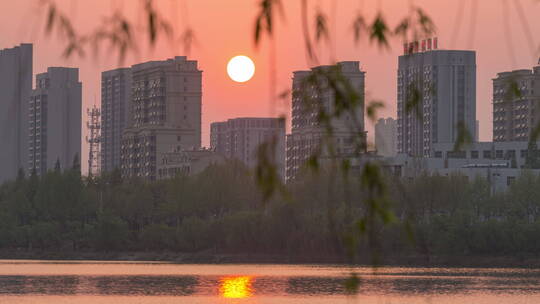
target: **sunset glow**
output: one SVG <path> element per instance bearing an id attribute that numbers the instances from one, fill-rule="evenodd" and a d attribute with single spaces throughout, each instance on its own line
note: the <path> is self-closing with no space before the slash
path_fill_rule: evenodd
<path id="1" fill-rule="evenodd" d="M 540 303 L 540 0 L 26 0 L 0 0 L 0 255 L 0 304 L 106 304 L 380 304 L 384 303 L 497 304 Z"/>
<path id="2" fill-rule="evenodd" d="M 255 66 L 253 62 L 249 57 L 240 55 L 235 57 L 230 60 L 227 66 L 227 71 L 229 76 L 233 81 L 242 83 L 250 80 L 253 76 L 255 72 Z"/>
<path id="3" fill-rule="evenodd" d="M 225 298 L 247 298 L 252 296 L 252 277 L 248 276 L 241 276 L 239 277 L 225 277 L 220 280 L 220 295 Z"/>

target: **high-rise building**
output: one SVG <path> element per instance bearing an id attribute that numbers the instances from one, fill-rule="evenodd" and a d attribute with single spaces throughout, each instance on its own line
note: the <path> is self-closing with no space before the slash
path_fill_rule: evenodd
<path id="1" fill-rule="evenodd" d="M 28 133 L 28 103 L 32 87 L 33 59 L 33 48 L 32 44 L 22 44 L 13 48 L 5 49 L 0 50 L 0 141 L 3 145 L 0 149 L 0 182 L 15 178 L 19 169 L 27 169 Z"/>
<path id="2" fill-rule="evenodd" d="M 78 78 L 79 74 L 78 68 L 48 67 L 47 72 L 36 75 L 36 87 L 32 92 L 29 102 L 29 128 L 28 171 L 34 170 L 39 175 L 53 169 L 58 162 L 62 170 L 72 168 L 74 160 L 77 156 L 80 166 L 81 147 L 82 91 L 82 85 Z"/>
<path id="3" fill-rule="evenodd" d="M 387 118 L 385 119 L 381 118 L 375 125 L 375 145 L 378 156 L 379 155 L 387 157 L 391 157 L 397 155 L 397 124 L 395 119 L 391 118 Z"/>
<path id="4" fill-rule="evenodd" d="M 277 118 L 236 118 L 221 122 L 216 122 L 211 124 L 211 134 L 210 138 L 211 144 L 211 149 L 228 158 L 238 159 L 251 168 L 255 168 L 258 163 L 257 151 L 260 145 L 264 143 L 270 143 L 275 140 L 275 153 L 273 161 L 276 165 L 281 176 L 284 177 L 285 171 L 285 123 L 283 119 Z"/>
<path id="5" fill-rule="evenodd" d="M 398 152 L 414 156 L 432 156 L 432 143 L 456 142 L 461 134 L 468 133 L 474 139 L 476 132 L 476 55 L 474 51 L 426 49 L 424 43 L 421 51 L 414 47 L 415 52 L 409 52 L 399 57 L 397 100 L 397 106 Z"/>
<path id="6" fill-rule="evenodd" d="M 306 78 L 321 69 L 328 69 L 332 66 L 317 66 L 308 71 L 294 71 L 292 87 L 293 94 L 292 103 L 292 126 L 291 133 L 287 137 L 287 153 L 286 176 L 289 181 L 296 177 L 300 169 L 315 152 L 323 148 L 323 140 L 327 133 L 324 126 L 319 123 L 318 114 L 319 109 L 325 109 L 325 113 L 333 113 L 335 109 L 335 95 L 330 89 L 322 87 L 306 92 L 311 87 L 306 82 Z M 355 155 L 358 147 L 357 143 L 359 139 L 365 143 L 366 134 L 364 130 L 364 110 L 363 103 L 359 103 L 358 107 L 354 110 L 354 115 L 346 113 L 332 119 L 330 123 L 333 129 L 332 137 L 337 157 L 349 157 Z M 336 63 L 341 73 L 362 100 L 364 98 L 365 72 L 361 71 L 359 61 L 345 61 Z M 313 101 L 318 102 L 317 106 L 309 105 Z M 305 96 L 309 94 L 309 102 Z"/>
<path id="7" fill-rule="evenodd" d="M 498 73 L 497 78 L 493 79 L 493 141 L 499 142 L 506 141 L 528 141 L 531 133 L 540 122 L 540 66 L 536 66 L 531 70 L 525 69 L 508 72 Z"/>
<path id="8" fill-rule="evenodd" d="M 120 68 L 118 69 L 102 72 L 101 87 L 101 156 L 101 172 L 108 172 L 121 167 L 121 140 L 124 130 L 131 125 L 131 108 L 132 102 L 131 95 L 132 89 L 131 68 Z"/>
<path id="9" fill-rule="evenodd" d="M 153 61 L 131 66 L 132 82 L 131 126 L 125 130 L 122 137 L 121 158 L 121 168 L 123 176 L 130 177 L 140 177 L 150 180 L 156 180 L 158 160 L 162 154 L 175 150 L 198 149 L 201 145 L 202 71 L 197 68 L 197 61 L 189 60 L 184 55 L 163 61 Z"/>

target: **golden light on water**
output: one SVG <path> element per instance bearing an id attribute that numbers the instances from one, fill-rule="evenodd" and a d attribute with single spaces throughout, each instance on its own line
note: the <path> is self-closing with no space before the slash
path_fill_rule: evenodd
<path id="1" fill-rule="evenodd" d="M 225 277 L 220 280 L 220 295 L 225 298 L 246 298 L 251 297 L 253 292 L 252 287 L 252 277 L 248 276 L 239 276 L 237 277 Z"/>

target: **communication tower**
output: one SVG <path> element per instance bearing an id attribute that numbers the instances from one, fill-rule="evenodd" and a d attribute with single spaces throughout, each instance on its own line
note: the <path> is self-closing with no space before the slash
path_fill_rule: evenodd
<path id="1" fill-rule="evenodd" d="M 89 145 L 88 172 L 88 176 L 94 176 L 99 175 L 100 171 L 100 157 L 101 127 L 100 122 L 101 112 L 99 108 L 94 105 L 91 109 L 87 109 L 88 120 L 87 123 L 88 130 L 90 135 L 85 137 Z"/>

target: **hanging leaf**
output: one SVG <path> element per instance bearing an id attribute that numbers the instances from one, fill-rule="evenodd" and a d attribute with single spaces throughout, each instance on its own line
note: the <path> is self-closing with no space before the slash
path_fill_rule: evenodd
<path id="1" fill-rule="evenodd" d="M 325 16 L 321 11 L 318 11 L 316 17 L 316 32 L 315 41 L 319 42 L 319 41 L 323 39 L 328 42 L 330 38 L 329 36 L 326 17 Z"/>
<path id="2" fill-rule="evenodd" d="M 359 13 L 356 17 L 353 22 L 353 26 L 354 38 L 356 44 L 360 41 L 361 36 L 364 31 L 367 31 L 367 24 L 363 16 Z"/>
<path id="3" fill-rule="evenodd" d="M 370 28 L 370 42 L 371 42 L 375 41 L 379 46 L 380 47 L 385 48 L 389 48 L 388 38 L 389 32 L 388 27 L 386 23 L 382 14 L 378 14 Z"/>

